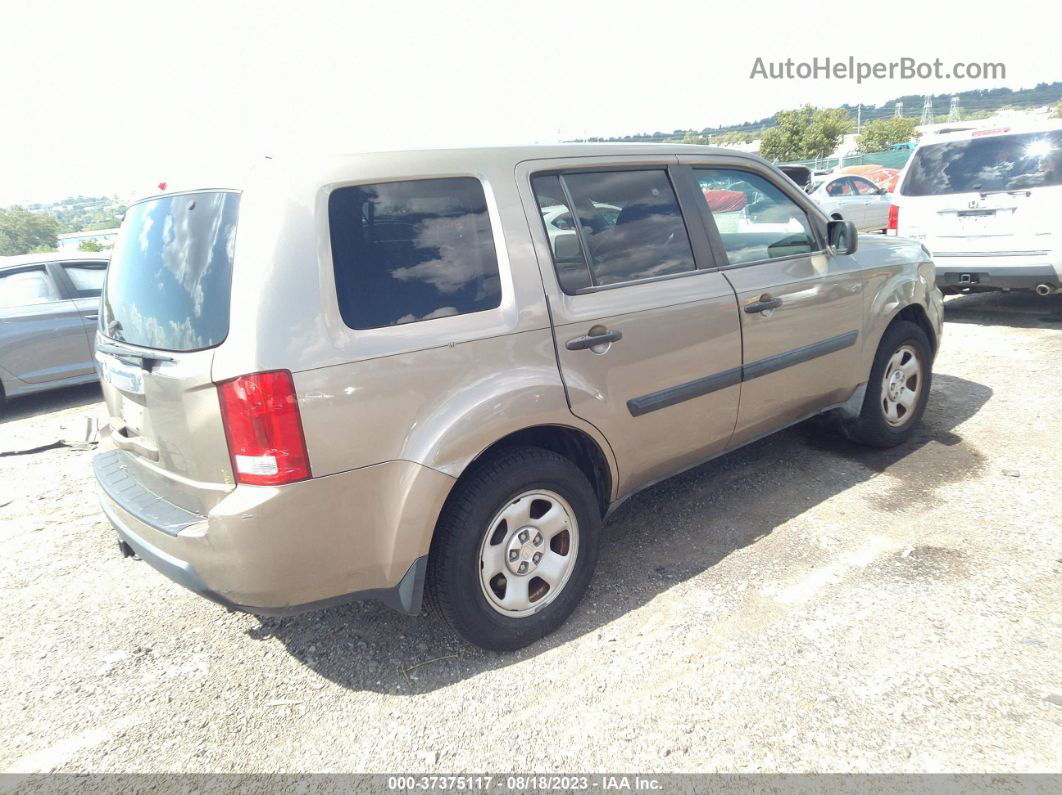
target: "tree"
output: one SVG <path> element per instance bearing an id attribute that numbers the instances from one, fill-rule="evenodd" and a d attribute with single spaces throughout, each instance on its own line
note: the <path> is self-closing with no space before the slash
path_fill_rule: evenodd
<path id="1" fill-rule="evenodd" d="M 78 250 L 84 252 L 99 252 L 105 250 L 105 247 L 98 241 L 90 238 L 80 242 Z"/>
<path id="2" fill-rule="evenodd" d="M 1060 101 L 1055 104 L 1054 110 L 1052 114 L 1052 118 L 1062 118 L 1062 101 Z"/>
<path id="3" fill-rule="evenodd" d="M 33 252 L 53 250 L 57 248 L 58 223 L 55 218 L 44 213 L 32 212 L 20 206 L 16 205 L 6 209 L 0 208 L 0 255 L 17 255 Z"/>
<path id="4" fill-rule="evenodd" d="M 878 152 L 888 150 L 891 145 L 906 142 L 918 137 L 920 133 L 915 129 L 919 121 L 912 117 L 891 117 L 868 122 L 863 127 L 862 132 L 857 139 L 857 151 L 864 153 Z"/>
<path id="5" fill-rule="evenodd" d="M 774 117 L 776 125 L 763 132 L 760 145 L 760 155 L 771 160 L 788 160 L 821 158 L 830 155 L 837 147 L 843 136 L 851 128 L 851 118 L 844 109 L 816 109 L 808 104 L 798 109 L 780 112 Z"/>

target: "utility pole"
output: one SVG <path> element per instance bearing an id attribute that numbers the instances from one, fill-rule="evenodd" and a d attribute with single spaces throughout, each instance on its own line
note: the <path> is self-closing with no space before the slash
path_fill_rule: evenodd
<path id="1" fill-rule="evenodd" d="M 861 103 L 859 103 L 857 107 L 857 135 L 861 134 Z"/>
<path id="2" fill-rule="evenodd" d="M 921 116 L 920 123 L 922 126 L 930 123 L 933 117 L 933 104 L 931 95 L 926 95 Z"/>
<path id="3" fill-rule="evenodd" d="M 897 101 L 895 105 L 895 114 L 894 112 L 895 117 L 903 117 L 904 113 L 903 112 L 903 101 Z"/>

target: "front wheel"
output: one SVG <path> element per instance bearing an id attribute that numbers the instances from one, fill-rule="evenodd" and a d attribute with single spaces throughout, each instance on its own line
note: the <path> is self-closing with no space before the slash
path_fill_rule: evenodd
<path id="1" fill-rule="evenodd" d="M 596 560 L 601 519 L 596 496 L 584 473 L 569 460 L 553 452 L 538 448 L 514 448 L 500 453 L 478 464 L 461 479 L 438 524 L 430 553 L 427 587 L 429 598 L 453 630 L 473 644 L 489 650 L 504 651 L 519 649 L 552 632 L 568 618 L 587 590 Z"/>
<path id="2" fill-rule="evenodd" d="M 886 448 L 901 444 L 910 437 L 925 411 L 931 385 L 931 347 L 925 332 L 913 322 L 901 321 L 891 325 L 883 336 L 876 354 L 860 415 L 855 419 L 841 424 L 845 435 L 854 441 L 871 446 Z"/>

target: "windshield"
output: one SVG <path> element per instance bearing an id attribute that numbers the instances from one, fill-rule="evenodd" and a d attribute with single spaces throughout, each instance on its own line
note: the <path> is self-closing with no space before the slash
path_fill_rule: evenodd
<path id="1" fill-rule="evenodd" d="M 1062 185 L 1062 129 L 1049 132 L 1002 135 L 949 142 L 924 146 L 915 153 L 900 193 L 909 196 L 923 196 L 975 192 L 1005 191 Z"/>
<path id="2" fill-rule="evenodd" d="M 123 222 L 108 271 L 102 304 L 101 331 L 111 339 L 145 347 L 173 351 L 194 351 L 219 345 L 228 334 L 232 261 L 240 194 L 220 191 L 179 194 L 141 202 L 130 207 Z"/>

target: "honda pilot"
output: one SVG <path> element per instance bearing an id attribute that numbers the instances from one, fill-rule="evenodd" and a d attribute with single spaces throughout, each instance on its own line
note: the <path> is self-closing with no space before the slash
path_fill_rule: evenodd
<path id="1" fill-rule="evenodd" d="M 93 459 L 101 504 L 123 548 L 185 587 L 230 608 L 274 616 L 364 598 L 416 615 L 426 598 L 462 637 L 487 649 L 514 650 L 543 637 L 567 619 L 588 589 L 608 513 L 627 497 L 663 479 L 813 416 L 828 412 L 841 432 L 869 446 L 892 447 L 909 438 L 926 408 L 943 311 L 932 261 L 921 244 L 896 237 L 859 238 L 851 221 L 830 221 L 799 187 L 759 157 L 697 145 L 564 146 L 383 153 L 264 163 L 246 184 L 156 195 L 132 204 L 125 216 L 104 289 L 95 347 L 109 415 L 110 445 Z"/>
<path id="2" fill-rule="evenodd" d="M 955 132 L 922 140 L 900 177 L 898 193 L 893 199 L 889 226 L 899 234 L 923 242 L 932 253 L 937 267 L 937 285 L 946 293 L 998 290 L 1033 290 L 1042 297 L 1062 291 L 1062 136 L 1062 119 L 1019 128 L 1003 127 Z"/>

